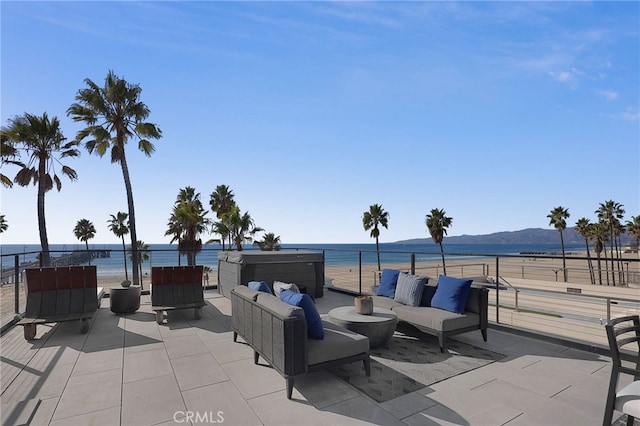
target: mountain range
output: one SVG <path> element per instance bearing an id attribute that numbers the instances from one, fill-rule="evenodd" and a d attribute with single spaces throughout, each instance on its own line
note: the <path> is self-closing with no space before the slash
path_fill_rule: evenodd
<path id="1" fill-rule="evenodd" d="M 469 235 L 465 234 L 458 236 L 451 236 L 445 237 L 443 242 L 449 244 L 560 244 L 560 236 L 558 231 L 554 229 L 530 228 L 521 230 L 515 231 L 506 231 L 480 235 Z M 574 228 L 566 228 L 563 232 L 563 237 L 565 245 L 585 244 L 584 238 L 576 232 Z M 426 244 L 434 242 L 431 238 L 418 238 L 406 240 L 397 241 L 398 244 Z M 621 239 L 623 244 L 627 242 L 631 242 L 635 239 L 624 233 Z"/>

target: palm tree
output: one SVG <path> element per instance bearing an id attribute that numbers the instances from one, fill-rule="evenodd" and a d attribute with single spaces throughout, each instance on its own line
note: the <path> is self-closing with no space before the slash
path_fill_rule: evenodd
<path id="1" fill-rule="evenodd" d="M 254 234 L 263 231 L 263 229 L 256 226 L 248 211 L 241 215 L 239 207 L 235 206 L 232 210 L 223 216 L 223 220 L 227 225 L 227 226 L 230 231 L 231 240 L 239 252 L 243 250 L 242 244 L 246 241 L 251 242 Z"/>
<path id="2" fill-rule="evenodd" d="M 6 164 L 11 164 L 16 165 L 23 169 L 24 164 L 16 160 L 18 157 L 18 151 L 14 145 L 9 139 L 7 135 L 3 131 L 0 135 L 0 167 Z M 13 184 L 12 180 L 7 176 L 0 173 L 0 182 L 3 186 L 7 188 L 12 188 Z"/>
<path id="3" fill-rule="evenodd" d="M 592 238 L 592 232 L 593 226 L 587 218 L 580 218 L 576 223 L 575 227 L 575 231 L 583 237 L 585 241 L 587 253 L 588 265 L 589 270 L 590 274 L 590 278 L 592 285 L 595 284 L 595 278 L 592 261 L 590 253 L 589 243 Z"/>
<path id="4" fill-rule="evenodd" d="M 430 214 L 426 214 L 426 225 L 431 236 L 434 242 L 440 246 L 441 255 L 443 264 L 443 274 L 446 275 L 446 266 L 442 242 L 444 237 L 447 233 L 447 229 L 452 223 L 452 218 L 446 216 L 446 211 L 436 208 L 431 210 Z"/>
<path id="5" fill-rule="evenodd" d="M 95 237 L 96 230 L 92 222 L 87 219 L 80 219 L 76 224 L 73 231 L 75 236 L 81 241 L 85 242 L 86 246 L 88 260 L 90 266 L 91 262 L 91 256 L 89 252 L 88 240 Z"/>
<path id="6" fill-rule="evenodd" d="M 138 258 L 138 262 L 140 281 L 140 289 L 143 290 L 143 282 L 142 265 L 144 261 L 149 260 L 149 245 L 144 243 L 143 241 L 137 240 L 137 247 L 136 254 Z M 133 263 L 133 251 L 129 247 L 130 258 Z"/>
<path id="7" fill-rule="evenodd" d="M 388 229 L 388 221 L 389 217 L 388 212 L 385 211 L 381 205 L 376 204 L 369 206 L 369 210 L 364 212 L 363 215 L 362 220 L 365 231 L 371 230 L 370 235 L 376 242 L 376 247 L 378 270 L 381 270 L 379 247 L 379 239 L 380 231 L 379 226 L 382 226 L 386 229 Z"/>
<path id="8" fill-rule="evenodd" d="M 74 147 L 78 145 L 75 141 L 64 143 L 65 139 L 60 128 L 60 123 L 57 117 L 50 119 L 45 112 L 41 117 L 26 113 L 22 116 L 18 116 L 9 120 L 9 127 L 1 130 L 9 140 L 19 144 L 29 157 L 28 163 L 22 167 L 15 177 L 14 182 L 21 186 L 27 186 L 31 183 L 38 185 L 37 198 L 37 209 L 40 241 L 42 250 L 41 262 L 43 266 L 50 266 L 50 257 L 45 216 L 45 193 L 52 189 L 55 182 L 56 188 L 59 192 L 63 184 L 55 171 L 55 164 L 61 161 L 57 158 L 74 157 L 79 156 L 79 151 Z M 77 179 L 77 172 L 63 164 L 60 171 L 72 181 Z"/>
<path id="9" fill-rule="evenodd" d="M 595 212 L 597 215 L 599 220 L 607 226 L 609 233 L 610 252 L 611 258 L 612 282 L 613 286 L 616 286 L 615 277 L 614 257 L 613 259 L 614 247 L 615 241 L 614 232 L 620 219 L 622 219 L 625 211 L 623 208 L 622 204 L 615 202 L 612 199 L 600 204 L 599 208 Z"/>
<path id="10" fill-rule="evenodd" d="M 124 212 L 119 212 L 115 215 L 110 215 L 111 218 L 108 222 L 108 229 L 112 232 L 118 237 L 122 239 L 125 274 L 125 279 L 128 283 L 128 273 L 126 257 L 126 250 L 124 236 L 129 233 L 129 223 L 127 223 L 128 214 Z"/>
<path id="11" fill-rule="evenodd" d="M 604 248 L 605 250 L 605 258 L 606 256 L 606 246 L 605 244 L 607 240 L 607 227 L 602 222 L 598 222 L 593 224 L 591 229 L 592 235 L 594 242 L 594 250 L 597 255 L 598 274 L 599 280 L 599 285 L 602 285 L 601 255 Z M 609 285 L 608 280 L 608 271 L 607 274 L 607 285 Z"/>
<path id="12" fill-rule="evenodd" d="M 265 233 L 262 239 L 253 243 L 256 245 L 263 251 L 278 251 L 281 249 L 280 240 L 280 236 L 277 236 L 273 233 Z"/>
<path id="13" fill-rule="evenodd" d="M 198 237 L 206 231 L 209 221 L 206 217 L 207 211 L 204 210 L 199 193 L 195 193 L 195 189 L 190 186 L 180 190 L 174 205 L 173 210 L 168 223 L 168 229 L 164 235 L 172 235 L 171 243 L 178 240 L 178 249 L 180 254 L 186 254 L 188 265 L 196 265 L 196 254 L 201 251 L 202 245 L 202 240 Z"/>
<path id="14" fill-rule="evenodd" d="M 4 233 L 9 228 L 8 223 L 5 218 L 5 215 L 0 215 L 0 233 Z"/>
<path id="15" fill-rule="evenodd" d="M 627 233 L 631 236 L 635 238 L 636 242 L 636 251 L 640 257 L 640 215 L 636 216 L 632 216 L 630 221 L 626 222 Z"/>
<path id="16" fill-rule="evenodd" d="M 559 231 L 560 235 L 562 253 L 563 263 L 563 272 L 564 282 L 568 282 L 568 275 L 566 267 L 566 261 L 564 243 L 563 232 L 566 228 L 566 219 L 570 217 L 570 215 L 567 209 L 561 206 L 558 206 L 551 210 L 550 214 L 546 216 L 551 220 L 549 224 L 555 227 Z"/>
<path id="17" fill-rule="evenodd" d="M 79 131 L 76 136 L 76 142 L 85 141 L 85 147 L 89 153 L 95 152 L 101 157 L 110 150 L 111 163 L 120 163 L 127 196 L 129 224 L 131 239 L 131 245 L 134 252 L 132 273 L 133 283 L 138 284 L 138 271 L 137 264 L 138 258 L 135 254 L 137 247 L 136 221 L 132 188 L 125 150 L 128 140 L 132 138 L 138 139 L 138 148 L 148 157 L 154 152 L 155 148 L 149 139 L 159 139 L 162 131 L 154 124 L 145 121 L 150 114 L 150 110 L 140 99 L 141 89 L 139 85 L 129 83 L 123 78 L 118 77 L 110 70 L 105 78 L 104 87 L 100 87 L 88 78 L 84 80 L 88 88 L 79 90 L 75 97 L 77 102 L 71 105 L 67 111 L 67 115 L 77 122 L 81 121 L 86 123 L 87 127 Z"/>
<path id="18" fill-rule="evenodd" d="M 215 213 L 217 218 L 221 219 L 235 207 L 234 194 L 227 185 L 217 185 L 215 191 L 210 194 L 210 204 L 211 210 Z M 213 232 L 221 235 L 222 249 L 224 252 L 225 248 L 225 239 L 229 238 L 229 246 L 231 246 L 231 237 L 227 226 L 222 226 L 216 226 L 213 231 Z"/>

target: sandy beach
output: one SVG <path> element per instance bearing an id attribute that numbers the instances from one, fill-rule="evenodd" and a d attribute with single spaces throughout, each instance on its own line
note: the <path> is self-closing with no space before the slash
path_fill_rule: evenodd
<path id="1" fill-rule="evenodd" d="M 502 282 L 512 280 L 528 280 L 550 283 L 558 283 L 563 289 L 562 259 L 558 258 L 548 259 L 530 256 L 532 257 L 500 257 L 497 266 L 495 257 L 467 259 L 446 259 L 447 275 L 461 277 L 471 277 L 488 276 L 494 279 L 499 275 Z M 358 265 L 348 266 L 333 266 L 328 263 L 325 267 L 325 285 L 356 292 L 370 293 L 373 285 L 377 284 L 379 275 L 377 265 L 373 264 L 363 264 L 361 278 Z M 573 253 L 567 256 L 568 283 L 579 285 L 590 285 L 590 278 L 586 259 L 575 259 L 586 256 L 586 253 Z M 623 253 L 624 280 L 629 288 L 640 288 L 640 262 L 627 260 L 638 258 L 636 253 Z M 0 313 L 4 321 L 7 316 L 12 317 L 15 310 L 14 284 L 6 284 L 1 287 L 0 300 Z M 442 262 L 436 260 L 415 263 L 415 274 L 425 275 L 434 280 L 443 273 Z M 98 285 L 108 293 L 110 288 L 119 287 L 125 278 L 123 273 L 121 276 L 98 276 Z M 390 268 L 410 272 L 410 262 L 402 263 L 382 263 L 381 268 Z M 217 272 L 212 270 L 209 274 L 208 285 L 217 285 Z M 150 275 L 143 275 L 143 290 L 150 290 Z M 21 310 L 24 310 L 24 286 L 19 284 Z M 605 266 L 602 260 L 603 286 L 607 286 Z M 615 283 L 619 284 L 620 280 L 617 276 Z M 597 267 L 596 259 L 593 265 Z"/>

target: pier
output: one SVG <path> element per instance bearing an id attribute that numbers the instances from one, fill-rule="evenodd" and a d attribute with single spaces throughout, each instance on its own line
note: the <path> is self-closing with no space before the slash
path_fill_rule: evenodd
<path id="1" fill-rule="evenodd" d="M 84 264 L 89 262 L 89 260 L 97 258 L 110 258 L 111 250 L 100 250 L 94 249 L 89 251 L 83 250 L 75 250 L 70 253 L 65 254 L 55 257 L 51 257 L 51 267 L 66 266 L 72 266 Z M 41 267 L 38 259 L 33 261 L 20 263 L 18 267 L 18 274 L 16 274 L 15 266 L 3 267 L 0 277 L 0 282 L 3 284 L 14 283 L 17 275 L 20 276 L 25 269 Z M 8 259 L 14 260 L 10 257 L 6 257 L 2 260 L 8 263 Z M 24 253 L 15 253 L 16 256 L 20 256 Z"/>

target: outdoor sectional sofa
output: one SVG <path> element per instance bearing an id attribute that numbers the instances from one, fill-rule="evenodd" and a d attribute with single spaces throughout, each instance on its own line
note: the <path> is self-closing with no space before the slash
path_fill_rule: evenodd
<path id="1" fill-rule="evenodd" d="M 380 295 L 373 296 L 375 306 L 390 309 L 397 314 L 399 322 L 407 323 L 428 334 L 438 337 L 441 353 L 445 350 L 447 337 L 475 330 L 480 330 L 484 341 L 487 342 L 488 314 L 488 289 L 482 286 L 474 286 L 471 279 L 464 280 L 440 276 L 438 285 L 428 285 L 428 277 L 419 277 L 403 274 L 410 280 L 422 279 L 423 289 L 420 293 L 420 298 L 413 303 L 418 306 L 412 306 L 396 296 L 392 297 Z M 469 282 L 466 301 L 462 301 L 460 312 L 456 312 L 431 306 L 438 287 L 456 280 L 460 282 L 465 281 Z"/>
<path id="2" fill-rule="evenodd" d="M 369 341 L 366 337 L 325 321 L 320 322 L 324 337 L 320 339 L 308 337 L 307 318 L 302 307 L 294 306 L 284 302 L 274 295 L 240 285 L 233 288 L 231 293 L 233 339 L 236 343 L 238 334 L 254 351 L 254 361 L 257 365 L 260 356 L 286 379 L 287 398 L 291 400 L 294 381 L 296 376 L 335 365 L 359 361 L 363 362 L 366 375 L 370 375 Z"/>

